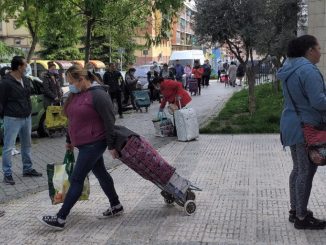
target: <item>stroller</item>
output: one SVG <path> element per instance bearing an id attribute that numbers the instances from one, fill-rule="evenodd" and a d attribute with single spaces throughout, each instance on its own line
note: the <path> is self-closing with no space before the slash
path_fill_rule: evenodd
<path id="1" fill-rule="evenodd" d="M 175 202 L 175 203 L 184 208 L 185 213 L 188 215 L 192 215 L 196 210 L 196 202 L 195 204 L 196 194 L 192 191 L 202 191 L 198 187 L 194 186 L 190 181 L 177 174 L 175 168 L 168 164 L 153 147 L 153 146 L 140 136 L 131 136 L 123 148 L 120 153 L 120 160 L 129 167 L 144 178 L 152 182 L 162 190 L 161 193 L 166 204 L 171 205 Z"/>
<path id="2" fill-rule="evenodd" d="M 148 107 L 149 107 L 151 103 L 149 94 L 149 90 L 136 90 L 132 91 L 134 99 L 135 107 L 136 105 L 137 111 L 143 112 L 141 108 L 145 107 L 146 112 L 148 112 Z"/>
<path id="3" fill-rule="evenodd" d="M 48 106 L 46 110 L 45 125 L 45 130 L 48 135 L 52 138 L 56 133 L 60 133 L 62 135 L 66 134 L 65 133 L 65 129 L 67 125 L 67 118 L 62 114 L 63 110 L 62 106 Z"/>

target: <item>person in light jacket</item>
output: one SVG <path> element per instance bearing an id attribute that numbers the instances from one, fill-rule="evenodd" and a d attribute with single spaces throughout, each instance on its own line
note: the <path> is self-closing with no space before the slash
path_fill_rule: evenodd
<path id="1" fill-rule="evenodd" d="M 290 202 L 289 221 L 294 223 L 295 229 L 324 229 L 326 226 L 326 222 L 315 218 L 310 210 L 307 209 L 312 186 L 313 179 L 317 168 L 310 160 L 306 149 L 301 122 L 317 125 L 325 121 L 326 109 L 326 90 L 323 77 L 316 65 L 319 61 L 321 56 L 319 43 L 315 37 L 310 35 L 305 35 L 294 39 L 289 43 L 287 53 L 287 59 L 282 68 L 277 72 L 277 76 L 282 82 L 284 101 L 284 108 L 282 114 L 280 123 L 281 133 L 281 138 L 283 146 L 290 146 L 293 163 L 293 168 L 289 178 L 290 196 Z M 294 102 L 298 109 L 300 117 L 297 114 L 295 108 L 290 96 L 292 96 Z"/>

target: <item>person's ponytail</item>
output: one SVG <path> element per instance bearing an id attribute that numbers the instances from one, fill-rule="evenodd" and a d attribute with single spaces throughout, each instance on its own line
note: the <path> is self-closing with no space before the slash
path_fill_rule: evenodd
<path id="1" fill-rule="evenodd" d="M 103 84 L 95 74 L 90 71 L 87 71 L 87 76 L 90 81 L 94 82 L 95 81 L 99 84 L 103 85 Z"/>

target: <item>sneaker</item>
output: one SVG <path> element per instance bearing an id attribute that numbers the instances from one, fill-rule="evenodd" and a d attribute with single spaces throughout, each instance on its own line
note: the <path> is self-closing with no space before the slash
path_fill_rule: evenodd
<path id="1" fill-rule="evenodd" d="M 4 210 L 0 210 L 0 217 L 4 216 L 5 215 L 5 211 Z"/>
<path id="2" fill-rule="evenodd" d="M 43 174 L 38 172 L 34 169 L 31 170 L 27 172 L 23 173 L 23 177 L 41 177 L 42 175 Z"/>
<path id="3" fill-rule="evenodd" d="M 294 223 L 296 218 L 296 211 L 294 210 L 290 210 L 289 213 L 289 222 Z M 311 210 L 307 210 L 307 216 L 313 217 L 313 212 Z"/>
<path id="4" fill-rule="evenodd" d="M 4 176 L 3 182 L 9 185 L 15 185 L 15 181 L 13 179 L 12 175 L 7 175 L 9 176 Z"/>
<path id="5" fill-rule="evenodd" d="M 56 216 L 44 216 L 37 219 L 46 226 L 50 227 L 55 230 L 63 230 L 65 225 L 65 220 L 61 219 L 60 219 Z"/>
<path id="6" fill-rule="evenodd" d="M 301 229 L 318 230 L 325 229 L 326 225 L 326 221 L 320 220 L 308 215 L 302 220 L 296 218 L 294 222 L 294 227 L 297 229 Z"/>
<path id="7" fill-rule="evenodd" d="M 103 219 L 111 217 L 120 215 L 122 214 L 124 210 L 122 205 L 120 204 L 115 206 L 114 206 L 108 209 L 104 212 L 103 211 L 103 216 L 100 216 L 99 219 Z"/>
<path id="8" fill-rule="evenodd" d="M 12 148 L 11 155 L 13 156 L 19 154 L 20 154 L 20 152 L 14 148 L 13 150 Z"/>

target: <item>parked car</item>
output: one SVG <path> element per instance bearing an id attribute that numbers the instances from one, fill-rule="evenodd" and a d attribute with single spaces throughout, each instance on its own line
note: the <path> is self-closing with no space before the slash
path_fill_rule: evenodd
<path id="1" fill-rule="evenodd" d="M 31 96 L 32 110 L 31 114 L 32 120 L 32 131 L 37 131 L 38 135 L 41 137 L 43 137 L 47 135 L 45 129 L 44 120 L 45 122 L 45 113 L 44 106 L 43 102 L 44 98 L 43 81 L 37 77 L 31 76 L 27 76 L 30 80 L 31 84 Z M 0 140 L 2 143 L 3 135 L 3 129 L 1 126 L 4 120 L 0 119 Z"/>
<path id="2" fill-rule="evenodd" d="M 153 65 L 142 65 L 140 66 L 136 66 L 135 69 L 136 69 L 135 76 L 139 81 L 142 87 L 142 89 L 148 89 L 148 85 L 147 74 L 150 70 L 151 67 L 153 67 Z M 159 64 L 158 66 L 161 71 L 161 69 L 162 68 Z"/>

